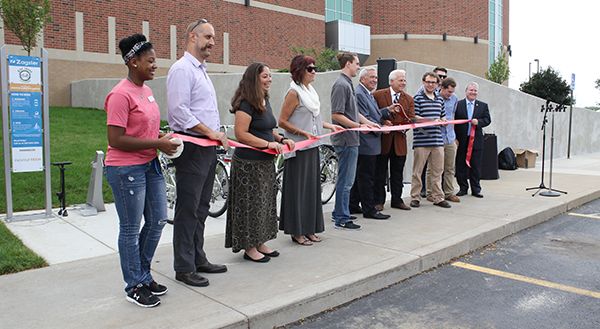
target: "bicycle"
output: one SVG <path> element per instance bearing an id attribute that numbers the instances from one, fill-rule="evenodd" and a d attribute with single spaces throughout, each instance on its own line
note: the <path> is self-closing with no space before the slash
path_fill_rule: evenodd
<path id="1" fill-rule="evenodd" d="M 222 146 L 217 146 L 217 161 L 208 215 L 214 218 L 221 216 L 227 209 L 227 201 L 229 193 L 230 179 L 230 167 L 234 148 L 231 146 L 227 152 Z M 328 145 L 319 145 L 320 163 L 320 174 L 322 191 L 321 196 L 322 205 L 328 203 L 335 193 L 335 186 L 337 178 L 337 172 L 338 160 L 332 146 Z M 167 158 L 164 154 L 160 153 L 159 159 L 165 180 L 166 185 L 167 205 L 169 209 L 174 209 L 177 197 L 176 190 L 175 167 L 171 160 Z M 277 190 L 277 209 L 280 209 L 282 191 L 284 159 L 282 154 L 276 156 L 275 160 L 276 174 L 276 183 L 275 187 Z M 223 125 L 220 129 L 226 133 L 234 126 L 230 125 Z M 168 127 L 163 127 L 163 131 L 168 131 Z M 168 222 L 172 223 L 172 219 Z"/>
<path id="2" fill-rule="evenodd" d="M 338 158 L 331 145 L 323 144 L 319 146 L 320 168 L 321 194 L 321 203 L 324 204 L 328 203 L 334 195 L 336 188 Z M 276 177 L 276 181 L 277 197 L 276 195 L 277 211 L 279 212 L 282 196 L 283 172 L 285 164 L 283 154 L 278 154 L 275 159 Z"/>
<path id="3" fill-rule="evenodd" d="M 338 167 L 338 158 L 331 145 L 323 144 L 319 146 L 320 159 L 320 163 L 321 171 L 320 169 L 321 187 L 321 201 L 323 205 L 329 202 L 333 196 L 336 190 L 336 186 Z"/>
<path id="4" fill-rule="evenodd" d="M 208 215 L 215 218 L 220 216 L 227 210 L 227 199 L 229 191 L 229 164 L 231 161 L 231 152 L 227 152 L 220 145 L 217 149 L 217 162 L 215 170 L 215 176 L 211 195 L 210 206 Z M 176 185 L 176 173 L 174 163 L 161 152 L 158 157 L 165 180 L 167 201 L 167 207 L 174 210 L 177 198 Z M 163 133 L 171 131 L 168 126 L 162 128 Z M 231 126 L 220 126 L 226 133 Z M 172 224 L 172 220 L 170 219 L 167 221 Z"/>

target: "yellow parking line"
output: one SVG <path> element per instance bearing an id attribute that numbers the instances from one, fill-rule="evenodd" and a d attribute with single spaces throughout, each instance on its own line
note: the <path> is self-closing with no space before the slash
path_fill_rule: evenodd
<path id="1" fill-rule="evenodd" d="M 600 292 L 582 289 L 570 286 L 533 278 L 492 269 L 478 266 L 461 262 L 455 262 L 450 265 L 457 267 L 493 275 L 505 278 L 541 286 L 590 297 L 596 298 L 600 299 Z"/>
<path id="2" fill-rule="evenodd" d="M 567 213 L 568 215 L 580 217 L 596 219 L 600 219 L 600 216 L 592 215 L 583 214 L 573 213 Z"/>

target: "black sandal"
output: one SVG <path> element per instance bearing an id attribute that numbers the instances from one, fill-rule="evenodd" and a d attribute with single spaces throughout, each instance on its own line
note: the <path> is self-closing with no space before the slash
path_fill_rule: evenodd
<path id="1" fill-rule="evenodd" d="M 311 235 L 305 235 L 305 239 L 306 238 L 312 242 L 317 243 L 321 242 L 323 240 L 319 238 L 321 237 L 319 237 L 313 234 L 312 237 L 315 237 L 311 239 Z"/>
<path id="2" fill-rule="evenodd" d="M 301 242 L 298 240 L 293 236 L 291 236 L 292 241 L 300 245 L 305 246 L 312 246 L 313 244 L 311 240 L 306 238 Z"/>

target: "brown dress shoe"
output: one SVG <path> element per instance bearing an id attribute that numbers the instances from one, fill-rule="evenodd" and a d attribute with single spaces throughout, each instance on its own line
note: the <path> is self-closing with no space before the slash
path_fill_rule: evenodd
<path id="1" fill-rule="evenodd" d="M 412 200 L 410 203 L 410 207 L 415 208 L 421 207 L 420 206 L 420 201 L 418 200 Z"/>
<path id="2" fill-rule="evenodd" d="M 404 210 L 411 210 L 411 208 L 403 202 L 392 202 L 391 205 L 392 209 L 393 208 Z"/>
<path id="3" fill-rule="evenodd" d="M 451 195 L 447 197 L 446 196 L 445 200 L 452 202 L 460 203 L 460 198 L 457 196 L 455 195 Z"/>
<path id="4" fill-rule="evenodd" d="M 434 205 L 444 208 L 451 208 L 451 206 L 447 201 L 443 200 L 437 203 L 434 203 Z"/>
<path id="5" fill-rule="evenodd" d="M 428 196 L 426 197 L 427 201 L 432 202 L 434 202 L 434 200 L 432 196 Z"/>

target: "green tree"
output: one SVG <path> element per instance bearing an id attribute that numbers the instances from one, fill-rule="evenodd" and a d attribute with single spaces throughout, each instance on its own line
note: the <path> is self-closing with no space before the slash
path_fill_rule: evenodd
<path id="1" fill-rule="evenodd" d="M 318 51 L 314 48 L 294 47 L 292 45 L 291 49 L 292 53 L 297 54 L 301 54 L 310 56 L 315 58 L 315 65 L 318 72 L 323 72 L 328 71 L 335 70 L 339 69 L 339 64 L 336 58 L 337 52 L 330 48 L 324 48 Z"/>
<path id="2" fill-rule="evenodd" d="M 547 69 L 533 75 L 529 81 L 525 82 L 520 85 L 520 90 L 526 93 L 560 104 L 570 105 L 574 104 L 574 99 L 571 98 L 570 93 L 571 92 L 569 84 L 560 75 L 560 74 L 551 67 L 548 67 Z"/>
<path id="3" fill-rule="evenodd" d="M 499 54 L 494 62 L 490 66 L 488 70 L 485 74 L 486 79 L 501 84 L 508 80 L 510 73 L 508 59 L 504 51 Z"/>
<path id="4" fill-rule="evenodd" d="M 0 13 L 6 27 L 15 34 L 20 41 L 25 51 L 30 55 L 32 50 L 36 45 L 36 38 L 45 25 L 51 21 L 50 8 L 50 0 L 0 0 Z"/>

